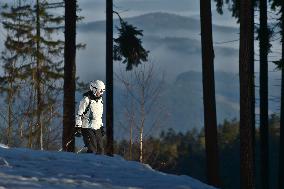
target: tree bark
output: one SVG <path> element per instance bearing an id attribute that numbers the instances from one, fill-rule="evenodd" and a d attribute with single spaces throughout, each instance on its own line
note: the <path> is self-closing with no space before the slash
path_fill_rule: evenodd
<path id="1" fill-rule="evenodd" d="M 107 144 L 106 151 L 107 155 L 112 156 L 113 156 L 113 0 L 106 0 L 106 124 Z"/>
<path id="2" fill-rule="evenodd" d="M 8 116 L 8 121 L 7 136 L 7 146 L 9 146 L 9 148 L 11 144 L 12 130 L 12 97 L 13 99 L 12 94 L 12 83 L 10 82 L 9 84 L 10 86 L 8 94 L 8 112 L 7 110 Z"/>
<path id="3" fill-rule="evenodd" d="M 143 162 L 143 127 L 141 127 L 140 130 L 140 153 L 139 160 L 142 164 Z"/>
<path id="4" fill-rule="evenodd" d="M 64 93 L 63 116 L 63 128 L 62 149 L 65 151 L 74 152 L 75 141 L 74 137 L 75 117 L 75 94 L 76 86 L 75 82 L 76 70 L 76 16 L 76 0 L 65 0 L 65 37 L 64 60 Z"/>
<path id="5" fill-rule="evenodd" d="M 255 78 L 254 71 L 255 73 L 254 64 L 254 30 L 255 26 L 254 21 L 254 7 L 256 0 L 253 0 L 253 5 L 251 8 L 251 13 L 252 17 L 251 22 L 252 27 L 253 27 L 251 31 L 251 70 L 252 68 L 251 72 L 254 74 L 250 77 L 252 77 L 252 81 L 253 85 L 252 90 L 252 104 L 251 108 L 252 114 L 252 140 L 253 146 L 252 144 L 253 152 L 253 167 L 254 171 L 256 170 L 255 153 L 256 155 L 255 148 L 255 138 L 256 133 L 255 120 Z"/>
<path id="6" fill-rule="evenodd" d="M 218 143 L 217 138 L 217 129 L 216 106 L 215 94 L 214 63 L 214 51 L 213 46 L 212 25 L 211 0 L 200 0 L 200 7 L 201 29 L 202 57 L 202 65 L 203 87 L 203 93 L 204 115 L 205 132 L 206 148 L 207 176 L 208 184 L 218 187 L 220 186 L 219 167 Z"/>
<path id="7" fill-rule="evenodd" d="M 240 167 L 241 189 L 254 189 L 255 187 L 254 177 L 253 154 L 253 148 L 252 123 L 253 117 L 251 109 L 253 98 L 252 100 L 253 76 L 251 63 L 252 43 L 251 34 L 253 29 L 252 22 L 252 0 L 242 0 L 240 6 L 240 41 L 239 64 L 240 92 L 240 155 L 241 165 Z"/>
<path id="8" fill-rule="evenodd" d="M 281 99 L 280 126 L 280 140 L 279 159 L 279 177 L 278 179 L 279 189 L 284 189 L 284 181 L 283 183 L 284 177 L 284 161 L 283 163 L 284 155 L 284 149 L 283 151 L 284 145 L 284 3 L 282 0 L 281 8 L 280 13 L 281 11 L 281 37 L 282 37 L 281 41 L 282 45 L 282 57 L 281 62 L 282 60 L 281 75 Z"/>
<path id="9" fill-rule="evenodd" d="M 269 41 L 267 21 L 267 0 L 260 0 L 259 4 L 260 14 L 260 23 L 259 38 L 260 70 L 260 89 L 259 93 L 260 97 L 260 150 L 261 154 L 260 158 L 261 162 L 261 188 L 265 189 L 269 189 L 269 158 L 268 133 L 268 59 Z"/>
<path id="10" fill-rule="evenodd" d="M 43 150 L 43 127 L 41 119 L 42 109 L 42 100 L 41 81 L 41 65 L 42 61 L 40 49 L 40 40 L 41 36 L 40 25 L 40 4 L 39 0 L 37 0 L 36 3 L 36 58 L 36 84 L 35 88 L 36 86 L 37 102 L 36 116 L 37 118 L 37 145 L 39 149 Z"/>

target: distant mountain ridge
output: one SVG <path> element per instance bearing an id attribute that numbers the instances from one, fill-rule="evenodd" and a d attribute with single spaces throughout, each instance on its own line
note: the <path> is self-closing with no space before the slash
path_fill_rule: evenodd
<path id="1" fill-rule="evenodd" d="M 192 18 L 171 13 L 159 12 L 155 12 L 153 13 L 149 13 L 138 16 L 125 18 L 124 19 L 131 24 L 133 24 L 146 32 L 149 32 L 161 30 L 166 30 L 168 31 L 180 29 L 178 30 L 190 30 L 199 31 L 200 29 L 200 21 L 196 19 Z M 98 21 L 85 23 L 78 25 L 78 29 L 82 31 L 88 32 L 93 31 L 105 31 L 105 22 L 104 20 L 102 21 Z M 213 29 L 218 32 L 224 32 L 222 33 L 230 32 L 234 32 L 232 33 L 238 32 L 238 29 L 233 27 L 223 26 L 213 24 Z M 120 23 L 118 19 L 114 19 L 114 26 L 116 26 Z"/>

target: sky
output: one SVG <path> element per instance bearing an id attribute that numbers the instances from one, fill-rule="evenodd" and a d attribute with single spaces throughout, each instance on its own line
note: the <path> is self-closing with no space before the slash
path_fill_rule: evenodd
<path id="1" fill-rule="evenodd" d="M 190 1 L 186 0 L 178 0 L 174 1 L 170 0 L 114 0 L 114 10 L 118 11 L 122 16 L 127 17 L 137 16 L 142 14 L 154 12 L 164 12 L 173 13 L 185 16 L 196 17 L 194 18 L 199 18 L 199 0 L 193 0 Z M 78 2 L 80 7 L 83 9 L 82 13 L 85 17 L 86 22 L 90 21 L 103 20 L 105 19 L 105 1 L 97 0 L 82 0 Z M 228 18 L 229 12 L 225 11 L 223 16 L 216 14 L 215 10 L 215 6 L 216 5 L 212 4 L 213 16 L 213 23 L 217 23 L 222 25 L 237 26 L 237 25 L 233 20 Z"/>
<path id="2" fill-rule="evenodd" d="M 114 10 L 120 13 L 123 18 L 137 16 L 149 13 L 159 12 L 176 14 L 199 20 L 199 0 L 194 0 L 190 1 L 186 0 L 179 0 L 175 1 L 169 0 L 114 0 Z M 83 75 L 90 64 L 90 60 L 96 61 L 96 69 L 100 70 L 101 73 L 104 72 L 105 66 L 104 67 L 105 59 L 102 55 L 105 54 L 105 37 L 104 33 L 98 33 L 94 32 L 92 36 L 83 32 L 78 34 L 78 41 L 86 42 L 87 48 L 85 52 L 78 52 L 78 57 L 77 66 L 79 75 Z M 239 36 L 238 31 L 226 36 L 219 32 L 213 30 L 214 48 L 222 47 L 226 47 L 235 49 L 235 54 L 224 56 L 216 50 L 215 55 L 215 70 L 229 72 L 238 73 L 238 50 L 239 42 L 233 40 L 238 40 Z M 105 20 L 105 1 L 97 0 L 79 0 L 79 5 L 82 9 L 81 15 L 86 18 L 82 21 L 85 23 L 103 20 Z M 150 61 L 155 62 L 161 67 L 164 67 L 165 71 L 169 70 L 171 71 L 176 69 L 176 65 L 172 64 L 172 66 L 163 66 L 171 63 L 169 62 L 179 62 L 183 61 L 178 59 L 179 55 L 172 51 L 167 52 L 167 49 L 160 48 L 155 50 L 151 49 Z M 238 30 L 238 25 L 235 19 L 231 17 L 231 14 L 225 6 L 223 15 L 219 15 L 216 11 L 215 4 L 216 3 L 212 2 L 212 21 L 214 25 L 235 28 Z M 193 70 L 201 71 L 200 65 L 194 68 L 192 66 L 188 67 L 182 62 L 181 70 L 177 70 L 172 78 L 174 79 L 176 75 L 184 71 Z M 201 54 L 197 53 L 195 57 L 189 57 L 190 61 L 198 63 L 201 63 Z M 185 37 L 193 39 L 200 41 L 200 30 L 193 35 L 191 34 Z M 166 35 L 162 37 L 184 37 L 174 32 Z M 275 49 L 279 51 L 280 47 L 276 40 L 273 45 Z M 258 59 L 258 42 L 255 40 L 256 52 L 256 59 Z M 270 71 L 274 70 L 274 65 L 270 63 Z M 279 54 L 271 53 L 271 59 L 276 56 Z M 260 70 L 258 65 L 256 62 L 255 70 Z M 85 59 L 89 56 L 93 56 L 93 58 Z M 235 42 L 223 43 L 229 41 L 233 41 Z M 145 33 L 144 38 L 148 37 Z M 113 18 L 117 18 L 115 14 Z M 139 28 L 143 30 L 143 26 Z M 257 14 L 256 16 L 256 23 L 257 21 Z"/>
<path id="3" fill-rule="evenodd" d="M 195 19 L 199 21 L 199 0 L 179 0 L 175 1 L 169 0 L 114 0 L 114 10 L 120 13 L 123 18 L 127 18 L 155 12 L 171 13 Z M 104 80 L 105 74 L 105 33 L 101 32 L 99 33 L 94 31 L 93 33 L 77 32 L 77 42 L 84 42 L 87 46 L 87 50 L 82 50 L 77 52 L 77 75 L 85 81 L 92 80 L 92 77 L 98 77 Z M 236 49 L 235 50 L 234 54 L 225 56 L 217 50 L 215 54 L 215 70 L 229 72 L 238 73 L 238 48 L 239 44 L 237 40 L 239 36 L 238 31 L 233 33 L 228 37 L 217 31 L 213 31 L 214 48 L 225 47 Z M 201 71 L 200 65 L 196 67 L 191 66 L 187 67 L 183 60 L 179 60 L 180 55 L 177 53 L 164 48 L 157 49 L 150 49 L 150 62 L 157 62 L 158 67 L 162 67 L 167 72 L 174 70 L 172 75 L 168 74 L 171 79 L 175 79 L 176 76 L 184 71 L 194 70 Z M 99 0 L 79 0 L 78 3 L 81 11 L 78 15 L 85 17 L 79 24 L 105 20 L 105 1 Z M 224 15 L 219 15 L 216 11 L 215 4 L 212 0 L 212 21 L 214 25 L 235 28 L 238 30 L 238 25 L 235 19 L 231 17 L 231 13 L 228 11 L 226 5 L 224 8 Z M 191 59 L 188 61 L 196 62 L 196 65 L 201 64 L 201 54 L 197 52 L 195 57 L 183 57 Z M 200 42 L 200 31 L 193 34 L 191 32 L 186 38 L 195 39 Z M 6 34 L 0 27 L 0 48 L 3 48 L 3 44 Z M 186 35 L 180 36 L 178 31 L 171 33 L 172 34 L 163 35 L 163 37 L 184 37 Z M 170 62 L 180 62 L 183 61 L 180 65 L 181 69 L 177 71 L 177 67 Z M 280 47 L 276 41 L 275 43 L 274 48 L 279 51 Z M 270 63 L 270 71 L 274 70 L 274 65 Z M 9 0 L 2 0 L 2 2 L 12 2 Z M 258 46 L 256 40 L 256 57 Z M 272 52 L 271 57 L 276 56 L 279 54 L 273 54 Z M 259 70 L 257 63 L 255 70 Z M 235 42 L 223 43 L 229 41 L 233 41 Z M 144 35 L 145 39 L 149 35 Z M 113 18 L 117 18 L 115 14 Z M 139 29 L 143 29 L 142 25 Z M 32 2 L 33 0 L 27 0 Z M 94 74 L 91 72 L 97 72 Z"/>
<path id="4" fill-rule="evenodd" d="M 31 189 L 43 188 L 62 189 L 94 189 L 143 189 L 163 189 L 167 188 L 176 189 L 214 189 L 214 188 L 188 176 L 180 176 L 159 172 L 153 169 L 148 165 L 133 161 L 124 160 L 121 156 L 108 157 L 110 156 L 82 153 L 78 154 L 65 152 L 59 152 L 37 151 L 24 148 L 8 148 L 7 146 L 0 144 L 0 189 L 22 189 L 26 188 Z"/>
<path id="5" fill-rule="evenodd" d="M 174 1 L 170 0 L 114 0 L 114 10 L 120 13 L 123 18 L 126 18 L 156 12 L 171 13 L 192 18 L 199 20 L 199 3 L 197 0 L 193 1 L 183 0 Z M 100 78 L 104 78 L 105 62 L 105 56 L 101 56 L 105 54 L 105 34 L 94 32 L 92 36 L 90 33 L 78 32 L 77 41 L 85 43 L 87 46 L 86 50 L 78 52 L 77 61 L 77 73 L 82 79 L 87 81 L 91 79 L 91 71 L 90 67 L 97 71 L 94 75 Z M 152 49 L 150 45 L 150 52 L 149 61 L 155 63 L 167 73 L 169 80 L 174 80 L 176 76 L 184 71 L 192 70 L 201 71 L 201 54 L 197 53 L 192 57 L 185 57 L 180 60 L 179 59 L 180 55 L 162 46 L 158 48 Z M 78 2 L 82 10 L 80 14 L 85 18 L 82 22 L 86 23 L 96 21 L 105 20 L 105 5 L 104 1 L 92 0 L 82 0 Z M 213 19 L 213 24 L 221 26 L 237 27 L 235 19 L 231 18 L 229 11 L 224 11 L 224 15 L 222 16 L 216 13 L 214 4 L 212 5 Z M 215 67 L 225 67 L 217 70 L 237 72 L 238 67 L 236 57 L 234 57 L 236 63 L 234 65 L 231 71 L 232 66 L 222 65 L 218 65 Z M 184 37 L 175 33 L 172 33 L 163 35 L 162 37 Z M 200 33 L 199 31 L 188 37 L 200 40 Z M 185 58 L 191 59 L 195 66 L 190 66 L 184 62 Z M 222 42 L 226 40 L 221 38 L 218 33 L 215 33 L 216 38 L 218 38 L 218 42 Z M 228 38 L 234 40 L 238 38 L 238 33 L 233 33 L 231 38 Z M 233 43 L 229 45 L 236 49 L 239 43 Z M 226 58 L 217 55 L 216 58 L 222 59 L 222 63 Z M 179 67 L 173 64 L 173 62 L 179 63 Z M 144 34 L 144 38 L 148 38 L 148 34 Z M 142 25 L 139 29 L 143 29 Z M 185 34 L 188 31 L 184 31 Z M 115 69 L 119 69 L 116 66 Z"/>

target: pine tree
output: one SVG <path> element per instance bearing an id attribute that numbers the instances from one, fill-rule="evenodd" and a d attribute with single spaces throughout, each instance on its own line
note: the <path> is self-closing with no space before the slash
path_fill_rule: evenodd
<path id="1" fill-rule="evenodd" d="M 208 183 L 209 184 L 217 187 L 220 186 L 219 167 L 218 142 L 217 139 L 217 127 L 216 104 L 215 94 L 214 63 L 214 51 L 213 46 L 212 25 L 211 0 L 200 0 L 201 39 L 202 47 L 202 59 L 203 93 L 204 115 L 205 132 L 206 148 L 207 175 Z"/>
<path id="2" fill-rule="evenodd" d="M 280 189 L 284 189 L 284 182 L 283 184 L 284 176 L 284 161 L 283 163 L 284 155 L 284 149 L 283 151 L 284 143 L 284 4 L 283 0 L 273 0 L 272 3 L 272 9 L 278 11 L 279 18 L 278 21 L 278 25 L 280 29 L 281 40 L 282 50 L 281 54 L 281 58 L 279 61 L 274 62 L 276 63 L 277 67 L 281 72 L 281 93 L 280 122 L 280 140 L 279 157 L 278 184 L 278 188 Z"/>
<path id="3" fill-rule="evenodd" d="M 142 41 L 139 37 L 143 37 L 143 31 L 138 29 L 132 25 L 123 20 L 118 13 L 114 11 L 118 16 L 120 21 L 120 27 L 117 28 L 119 32 L 119 36 L 115 39 L 114 40 L 115 43 L 113 51 L 114 51 L 114 60 L 121 61 L 123 62 L 121 63 L 127 64 L 126 66 L 126 70 L 129 71 L 133 69 L 133 66 L 137 66 L 148 60 L 148 55 L 149 51 L 145 50 L 143 46 L 142 45 Z"/>
<path id="4" fill-rule="evenodd" d="M 251 189 L 255 188 L 254 174 L 253 157 L 253 146 L 252 125 L 252 121 L 253 117 L 251 109 L 252 103 L 252 91 L 253 85 L 251 61 L 252 36 L 251 34 L 253 29 L 252 22 L 253 17 L 251 9 L 252 11 L 253 4 L 252 0 L 244 0 L 240 2 L 240 43 L 239 66 L 240 88 L 240 149 L 241 171 L 241 189 Z"/>
<path id="5" fill-rule="evenodd" d="M 252 124 L 251 128 L 252 132 L 252 140 L 253 146 L 252 144 L 253 150 L 253 163 L 254 171 L 256 170 L 256 166 L 255 157 L 256 156 L 255 149 L 256 134 L 255 119 L 255 85 L 254 66 L 255 64 L 254 53 L 255 25 L 254 20 L 255 20 L 254 16 L 255 12 L 255 8 L 259 0 L 252 0 L 253 6 L 249 8 L 251 8 L 251 15 L 252 19 L 250 19 L 252 28 L 250 31 L 251 31 L 250 36 L 251 42 L 250 40 L 251 45 L 250 52 L 251 57 L 250 60 L 251 71 L 252 75 L 250 75 L 253 85 L 251 89 L 252 100 L 251 101 L 251 111 L 252 115 L 251 120 Z M 240 6 L 241 0 L 226 0 L 225 3 L 229 5 L 228 8 L 231 13 L 232 13 L 232 17 L 236 18 L 238 24 L 240 21 Z M 223 14 L 223 10 L 224 2 L 223 0 L 215 0 L 216 4 L 217 10 L 219 14 Z"/>
<path id="6" fill-rule="evenodd" d="M 106 130 L 107 142 L 106 151 L 107 155 L 112 156 L 113 154 L 113 0 L 106 0 L 106 92 Z"/>
<path id="7" fill-rule="evenodd" d="M 4 27 L 12 36 L 8 35 L 5 44 L 8 51 L 16 54 L 19 64 L 17 68 L 21 77 L 21 80 L 24 85 L 21 91 L 21 96 L 30 102 L 25 111 L 25 116 L 33 118 L 31 119 L 27 119 L 29 129 L 28 140 L 29 147 L 32 147 L 33 143 L 35 143 L 37 149 L 43 149 L 44 137 L 50 119 L 50 111 L 49 106 L 55 106 L 57 99 L 57 95 L 54 95 L 60 85 L 59 81 L 62 77 L 62 61 L 60 57 L 62 53 L 64 42 L 58 38 L 56 39 L 54 36 L 56 32 L 62 29 L 62 24 L 64 17 L 51 14 L 51 10 L 61 8 L 63 4 L 60 2 L 41 1 L 37 0 L 35 4 L 23 3 L 25 4 L 16 4 L 19 6 L 7 5 L 7 11 L 2 14 L 6 21 L 2 22 Z M 17 22 L 14 22 L 15 15 L 18 15 Z"/>
<path id="8" fill-rule="evenodd" d="M 268 136 L 269 138 L 268 131 L 268 62 L 269 40 L 269 34 L 267 22 L 267 0 L 259 0 L 260 19 L 259 32 L 259 45 L 260 67 L 260 88 L 259 92 L 260 98 L 260 147 L 261 157 L 260 155 L 261 162 L 260 166 L 261 178 L 261 187 L 264 189 L 269 189 L 269 151 Z"/>
<path id="9" fill-rule="evenodd" d="M 66 151 L 73 152 L 75 145 L 74 137 L 75 115 L 75 93 L 76 87 L 75 83 L 76 71 L 76 31 L 76 14 L 77 0 L 65 0 L 65 35 L 64 66 L 64 104 L 63 109 L 64 107 L 63 120 L 63 131 L 62 142 L 63 150 Z"/>
<path id="10" fill-rule="evenodd" d="M 13 118 L 13 103 L 17 95 L 15 94 L 19 91 L 20 83 L 19 79 L 20 79 L 19 71 L 17 68 L 18 63 L 17 61 L 19 58 L 18 54 L 19 54 L 21 50 L 16 51 L 11 48 L 11 44 L 9 42 L 14 35 L 24 28 L 19 27 L 20 20 L 21 14 L 24 14 L 24 11 L 18 9 L 7 13 L 8 5 L 6 4 L 2 7 L 4 11 L 0 14 L 3 18 L 3 25 L 6 30 L 7 28 L 7 40 L 5 43 L 6 50 L 3 51 L 1 58 L 4 64 L 2 65 L 4 72 L 3 77 L 2 75 L 0 79 L 1 85 L 1 93 L 6 93 L 7 113 L 7 124 L 6 139 L 6 143 L 9 147 L 12 143 L 13 127 L 13 122 L 15 121 Z M 15 42 L 20 43 L 20 36 L 14 37 Z M 10 30 L 9 27 L 10 25 L 16 26 L 18 23 L 18 27 L 14 27 L 14 30 Z M 7 22 L 7 17 L 11 18 L 10 19 L 10 23 Z M 21 1 L 18 1 L 18 6 L 21 6 Z"/>

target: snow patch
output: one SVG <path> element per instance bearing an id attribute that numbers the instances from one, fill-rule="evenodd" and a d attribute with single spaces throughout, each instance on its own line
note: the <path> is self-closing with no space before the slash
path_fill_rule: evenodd
<path id="1" fill-rule="evenodd" d="M 8 145 L 0 144 L 0 148 L 3 148 L 8 149 L 10 147 L 6 146 Z"/>
<path id="2" fill-rule="evenodd" d="M 133 161 L 128 161 L 117 155 L 113 157 L 103 155 L 85 154 L 80 154 L 64 152 L 58 152 L 38 151 L 22 148 L 0 148 L 0 189 L 9 188 L 13 188 L 18 189 L 27 188 L 31 189 L 36 188 L 71 189 L 75 188 L 86 189 L 96 188 L 97 189 L 156 189 L 214 189 L 214 188 L 188 176 L 181 176 L 162 173 L 153 169 L 148 165 Z"/>

